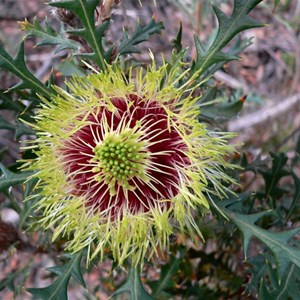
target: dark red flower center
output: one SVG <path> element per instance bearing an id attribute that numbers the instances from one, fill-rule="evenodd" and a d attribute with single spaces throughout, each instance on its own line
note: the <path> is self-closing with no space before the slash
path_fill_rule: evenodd
<path id="1" fill-rule="evenodd" d="M 132 213 L 145 212 L 155 206 L 168 207 L 171 199 L 177 195 L 183 179 L 180 175 L 181 169 L 189 166 L 190 162 L 186 154 L 187 146 L 178 132 L 164 107 L 158 101 L 146 100 L 130 93 L 126 99 L 116 97 L 111 99 L 111 105 L 101 107 L 92 112 L 85 118 L 86 123 L 65 142 L 65 146 L 60 150 L 63 158 L 64 169 L 72 186 L 71 194 L 84 197 L 86 206 L 102 212 L 106 211 L 111 216 L 123 209 L 127 209 Z"/>

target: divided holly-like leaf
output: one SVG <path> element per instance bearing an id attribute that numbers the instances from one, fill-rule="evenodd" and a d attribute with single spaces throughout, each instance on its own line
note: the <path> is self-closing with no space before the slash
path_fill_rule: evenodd
<path id="1" fill-rule="evenodd" d="M 292 176 L 294 183 L 295 190 L 293 198 L 290 206 L 288 210 L 288 212 L 285 218 L 285 221 L 289 220 L 289 219 L 294 211 L 297 205 L 299 205 L 300 195 L 300 178 L 296 175 L 294 171 L 292 171 Z"/>
<path id="2" fill-rule="evenodd" d="M 288 160 L 288 156 L 284 153 L 276 154 L 271 152 L 270 154 L 272 158 L 272 167 L 267 169 L 263 169 L 259 172 L 263 175 L 265 182 L 265 197 L 268 198 L 269 196 L 274 197 L 276 197 L 276 193 L 280 191 L 279 190 L 276 186 L 279 181 L 282 177 L 288 176 L 292 173 L 286 168 L 286 164 Z"/>
<path id="3" fill-rule="evenodd" d="M 85 288 L 86 286 L 82 275 L 81 268 L 81 262 L 83 254 L 83 250 L 73 255 L 67 255 L 71 259 L 67 263 L 61 266 L 55 266 L 46 269 L 58 275 L 58 278 L 50 285 L 44 288 L 29 288 L 28 291 L 33 295 L 35 299 L 48 300 L 67 300 L 67 290 L 70 279 L 72 278 L 74 279 Z"/>
<path id="4" fill-rule="evenodd" d="M 156 34 L 160 34 L 161 32 L 164 28 L 164 26 L 162 22 L 156 22 L 153 17 L 150 22 L 146 25 L 142 25 L 138 22 L 136 28 L 132 35 L 129 37 L 127 32 L 124 29 L 123 33 L 123 37 L 117 51 L 118 54 L 121 55 L 133 53 L 139 53 L 139 51 L 136 46 L 137 45 L 143 42 L 148 40 L 150 36 Z"/>
<path id="5" fill-rule="evenodd" d="M 280 153 L 278 154 L 270 152 L 271 159 L 271 166 L 269 166 L 270 159 L 261 160 L 259 155 L 253 162 L 249 163 L 245 155 L 242 157 L 241 166 L 246 170 L 252 171 L 256 174 L 261 174 L 265 182 L 264 192 L 257 191 L 255 195 L 258 200 L 262 201 L 262 203 L 266 203 L 268 208 L 275 209 L 282 207 L 286 207 L 286 200 L 283 206 L 281 199 L 284 195 L 287 196 L 294 193 L 293 203 L 291 209 L 293 210 L 299 199 L 300 194 L 299 193 L 297 177 L 293 176 L 293 172 L 291 169 L 290 164 L 288 164 L 288 156 L 284 153 Z M 280 184 L 281 179 L 287 176 L 294 178 L 295 194 L 294 189 L 287 185 Z M 291 213 L 287 212 L 286 220 L 290 217 Z"/>
<path id="6" fill-rule="evenodd" d="M 17 121 L 16 120 L 16 124 L 13 124 L 7 121 L 3 118 L 0 115 L 0 129 L 4 129 L 11 130 L 15 131 L 15 138 L 18 139 L 19 139 L 19 137 L 25 134 L 34 134 L 34 132 L 32 129 Z"/>
<path id="7" fill-rule="evenodd" d="M 0 44 L 0 69 L 8 71 L 15 75 L 23 81 L 9 90 L 33 89 L 32 90 L 45 96 L 46 97 L 50 97 L 51 93 L 51 88 L 48 88 L 30 72 L 26 65 L 24 57 L 24 43 L 21 43 L 18 53 L 14 60 L 4 49 Z"/>
<path id="8" fill-rule="evenodd" d="M 2 172 L 2 174 L 0 178 L 0 191 L 2 192 L 6 189 L 12 186 L 22 183 L 27 180 L 28 177 L 33 174 L 31 171 L 18 173 L 15 173 L 6 168 L 3 164 L 0 163 L 0 169 Z"/>
<path id="9" fill-rule="evenodd" d="M 228 50 L 226 54 L 228 58 L 229 57 L 232 57 L 233 60 L 238 59 L 238 54 L 239 54 L 252 44 L 252 38 L 247 38 L 241 39 L 241 37 L 239 35 L 233 44 Z M 217 70 L 222 69 L 225 64 L 227 61 L 226 59 L 225 61 L 221 61 L 218 63 L 213 64 L 209 69 L 205 71 L 205 76 L 209 76 L 214 74 Z"/>
<path id="10" fill-rule="evenodd" d="M 200 111 L 199 120 L 202 121 L 206 121 L 207 119 L 214 120 L 222 121 L 223 120 L 228 120 L 233 118 L 237 116 L 242 109 L 245 101 L 245 97 L 241 97 L 241 98 L 235 101 L 231 102 L 225 102 L 217 103 L 213 101 L 209 104 L 204 105 L 200 107 Z"/>
<path id="11" fill-rule="evenodd" d="M 181 250 L 179 255 L 178 257 L 172 256 L 171 257 L 169 262 L 163 266 L 162 266 L 159 280 L 149 283 L 149 285 L 151 288 L 153 292 L 153 298 L 156 299 L 162 299 L 169 298 L 170 294 L 165 291 L 169 289 L 176 287 L 176 282 L 174 279 L 175 274 L 178 272 L 180 264 L 184 258 L 185 250 Z"/>
<path id="12" fill-rule="evenodd" d="M 241 165 L 244 170 L 251 171 L 256 175 L 261 172 L 267 169 L 268 169 L 269 158 L 264 158 L 263 160 L 261 155 L 258 155 L 253 161 L 249 162 L 246 155 L 244 153 L 241 160 Z"/>
<path id="13" fill-rule="evenodd" d="M 15 101 L 12 99 L 12 95 L 9 93 L 4 93 L 4 92 L 0 90 L 0 111 L 1 109 L 6 110 L 10 110 L 19 113 L 23 112 L 26 108 L 26 106 L 22 103 L 19 101 Z"/>
<path id="14" fill-rule="evenodd" d="M 37 195 L 34 197 L 29 197 L 32 196 L 32 192 L 36 187 L 38 180 L 37 178 L 29 178 L 31 179 L 27 180 L 23 189 L 23 199 L 26 199 L 26 201 L 23 201 L 21 211 L 20 209 L 19 216 L 20 217 L 19 224 L 19 228 L 27 228 L 24 226 L 28 225 L 29 217 L 30 215 L 31 219 L 34 215 L 35 205 L 42 197 L 41 195 Z"/>
<path id="15" fill-rule="evenodd" d="M 251 293 L 256 291 L 260 285 L 261 281 L 261 279 L 265 277 L 268 271 L 267 262 L 268 259 L 270 261 L 274 260 L 272 255 L 268 253 L 265 253 L 250 257 L 247 262 L 249 265 L 249 279 L 245 286 L 247 292 Z"/>
<path id="16" fill-rule="evenodd" d="M 64 34 L 64 32 L 60 33 L 57 33 L 52 27 L 46 19 L 44 29 L 41 25 L 35 18 L 32 24 L 26 20 L 24 22 L 20 22 L 21 28 L 21 29 L 26 31 L 28 32 L 28 36 L 33 36 L 37 37 L 41 39 L 37 44 L 37 46 L 48 45 L 58 45 L 57 50 L 56 48 L 55 53 L 57 53 L 65 49 L 71 49 L 76 50 L 79 48 L 79 44 L 76 42 L 67 38 Z"/>
<path id="17" fill-rule="evenodd" d="M 89 59 L 95 62 L 101 70 L 105 70 L 105 63 L 108 58 L 108 54 L 103 50 L 102 40 L 107 29 L 109 25 L 109 21 L 105 21 L 104 23 L 99 26 L 95 27 L 95 10 L 100 1 L 96 0 L 65 0 L 61 1 L 53 2 L 49 3 L 49 5 L 59 8 L 63 8 L 69 10 L 79 17 L 83 28 L 75 29 L 66 32 L 84 39 L 88 43 L 92 50 L 92 53 L 79 53 L 83 57 Z"/>
<path id="18" fill-rule="evenodd" d="M 278 282 L 275 270 L 269 266 L 269 278 L 272 278 L 272 280 L 266 280 L 263 277 L 261 280 L 259 292 L 259 299 L 270 300 L 282 300 L 291 299 L 296 300 L 299 298 L 300 290 L 300 268 L 293 264 L 292 264 L 282 278 L 281 282 Z"/>
<path id="19" fill-rule="evenodd" d="M 237 100 L 230 101 L 225 100 L 227 96 L 222 96 L 222 101 L 218 101 L 216 98 L 217 96 L 217 92 L 221 91 L 218 86 L 213 86 L 209 83 L 208 89 L 202 91 L 203 95 L 198 102 L 200 108 L 199 121 L 208 122 L 219 122 L 218 123 L 237 117 L 242 109 L 247 96 L 245 95 L 241 97 L 237 98 Z M 251 39 L 245 39 L 237 38 L 235 42 L 229 50 L 227 54 L 232 57 L 237 55 L 241 52 L 247 47 L 251 44 Z M 224 66 L 225 62 L 223 61 L 215 63 L 212 67 L 205 71 L 205 77 L 209 77 Z"/>
<path id="20" fill-rule="evenodd" d="M 183 31 L 182 28 L 182 24 L 180 21 L 180 25 L 176 36 L 175 39 L 172 40 L 171 43 L 175 51 L 178 53 L 182 50 L 182 35 Z"/>
<path id="21" fill-rule="evenodd" d="M 27 278 L 31 261 L 27 262 L 25 266 L 20 269 L 13 270 L 0 280 L 0 292 L 6 288 L 12 291 L 14 296 L 13 295 L 13 299 L 19 298 L 17 297 L 18 295 L 21 299 L 22 285 L 23 287 Z"/>
<path id="22" fill-rule="evenodd" d="M 248 215 L 239 213 L 235 211 L 228 209 L 229 206 L 226 206 L 226 201 L 219 203 L 219 207 L 224 214 L 229 218 L 229 220 L 236 224 L 238 228 L 242 231 L 243 235 L 243 241 L 245 257 L 247 257 L 248 250 L 252 237 L 255 237 L 268 246 L 274 255 L 276 260 L 279 281 L 280 283 L 285 273 L 291 264 L 295 264 L 296 266 L 300 267 L 300 249 L 289 244 L 291 238 L 292 238 L 300 231 L 300 227 L 291 230 L 278 232 L 271 232 L 261 228 L 255 224 L 259 219 L 270 212 L 266 211 Z"/>
<path id="23" fill-rule="evenodd" d="M 129 293 L 130 295 L 130 300 L 138 300 L 142 299 L 145 300 L 149 300 L 153 299 L 145 290 L 140 277 L 140 268 L 139 266 L 137 267 L 131 267 L 128 277 L 125 283 L 120 287 L 113 293 L 112 298 L 120 294 L 125 293 Z"/>
<path id="24" fill-rule="evenodd" d="M 197 36 L 194 37 L 197 55 L 195 63 L 193 67 L 193 72 L 197 71 L 199 75 L 202 74 L 214 64 L 227 62 L 238 58 L 236 55 L 222 52 L 222 49 L 239 33 L 244 30 L 256 27 L 259 27 L 263 25 L 248 15 L 251 10 L 263 0 L 235 0 L 234 3 L 233 11 L 230 17 L 226 16 L 217 6 L 212 6 L 217 17 L 219 23 L 217 35 L 211 46 L 207 49 L 203 46 Z"/>

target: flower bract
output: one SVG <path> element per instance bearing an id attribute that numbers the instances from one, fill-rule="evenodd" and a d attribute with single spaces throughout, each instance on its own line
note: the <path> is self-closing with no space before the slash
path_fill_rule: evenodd
<path id="1" fill-rule="evenodd" d="M 75 77 L 66 83 L 67 89 L 52 87 L 56 92 L 50 101 L 43 99 L 43 103 L 37 114 L 35 127 L 37 135 L 35 151 L 37 158 L 33 161 L 27 162 L 27 168 L 37 172 L 32 176 L 39 179 L 36 191 L 39 195 L 36 208 L 43 213 L 41 225 L 46 228 L 54 228 L 53 240 L 61 235 L 69 238 L 67 249 L 75 252 L 87 247 L 89 260 L 98 255 L 102 258 L 106 249 L 110 250 L 115 260 L 121 265 L 128 257 L 135 264 L 158 253 L 158 249 L 168 249 L 170 236 L 180 232 L 185 236 L 193 237 L 200 234 L 195 218 L 201 208 L 208 209 L 207 195 L 212 193 L 219 196 L 225 196 L 227 188 L 222 185 L 234 181 L 224 173 L 224 168 L 232 167 L 224 158 L 234 150 L 226 143 L 231 134 L 209 131 L 204 124 L 198 122 L 199 108 L 197 104 L 198 99 L 193 96 L 194 88 L 189 87 L 190 81 L 180 85 L 180 80 L 186 75 L 177 67 L 171 67 L 165 63 L 160 67 L 156 67 L 154 63 L 147 70 L 139 69 L 131 70 L 126 76 L 117 66 L 108 66 L 106 71 L 84 77 Z"/>

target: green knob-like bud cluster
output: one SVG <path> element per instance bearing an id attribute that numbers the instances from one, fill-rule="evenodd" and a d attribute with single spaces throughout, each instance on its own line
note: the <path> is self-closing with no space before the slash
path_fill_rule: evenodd
<path id="1" fill-rule="evenodd" d="M 145 170 L 145 163 L 148 155 L 147 154 L 144 141 L 139 141 L 140 133 L 133 133 L 132 130 L 127 130 L 120 133 L 112 133 L 106 136 L 101 144 L 96 145 L 93 151 L 95 155 L 93 162 L 97 162 L 98 166 L 93 168 L 92 172 L 100 174 L 94 178 L 99 181 L 103 180 L 114 189 L 116 182 L 129 190 L 130 188 L 128 181 L 134 177 L 143 177 Z"/>

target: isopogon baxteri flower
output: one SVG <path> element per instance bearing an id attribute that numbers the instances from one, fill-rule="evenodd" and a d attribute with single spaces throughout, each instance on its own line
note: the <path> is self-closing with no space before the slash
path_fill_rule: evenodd
<path id="1" fill-rule="evenodd" d="M 223 159 L 233 150 L 226 141 L 230 134 L 211 132 L 207 130 L 205 125 L 198 122 L 199 109 L 187 85 L 179 86 L 178 82 L 184 75 L 179 75 L 176 67 L 171 68 L 166 64 L 157 68 L 154 63 L 146 72 L 140 69 L 126 77 L 118 67 L 108 67 L 107 72 L 74 78 L 67 83 L 68 92 L 55 86 L 56 93 L 49 103 L 46 99 L 36 115 L 37 144 L 35 152 L 38 157 L 30 164 L 29 168 L 37 171 L 34 176 L 39 179 L 38 188 L 40 198 L 36 207 L 44 213 L 41 223 L 45 228 L 54 228 L 53 239 L 62 234 L 70 238 L 67 249 L 75 252 L 87 246 L 90 260 L 98 254 L 103 257 L 104 249 L 110 249 L 115 260 L 121 265 L 129 256 L 134 264 L 157 253 L 158 248 L 168 249 L 170 236 L 178 230 L 193 237 L 198 231 L 194 216 L 199 207 L 208 208 L 208 203 L 205 195 L 208 191 L 220 195 L 225 194 L 226 189 L 221 182 L 233 182 L 223 171 L 224 167 L 233 167 Z"/>

